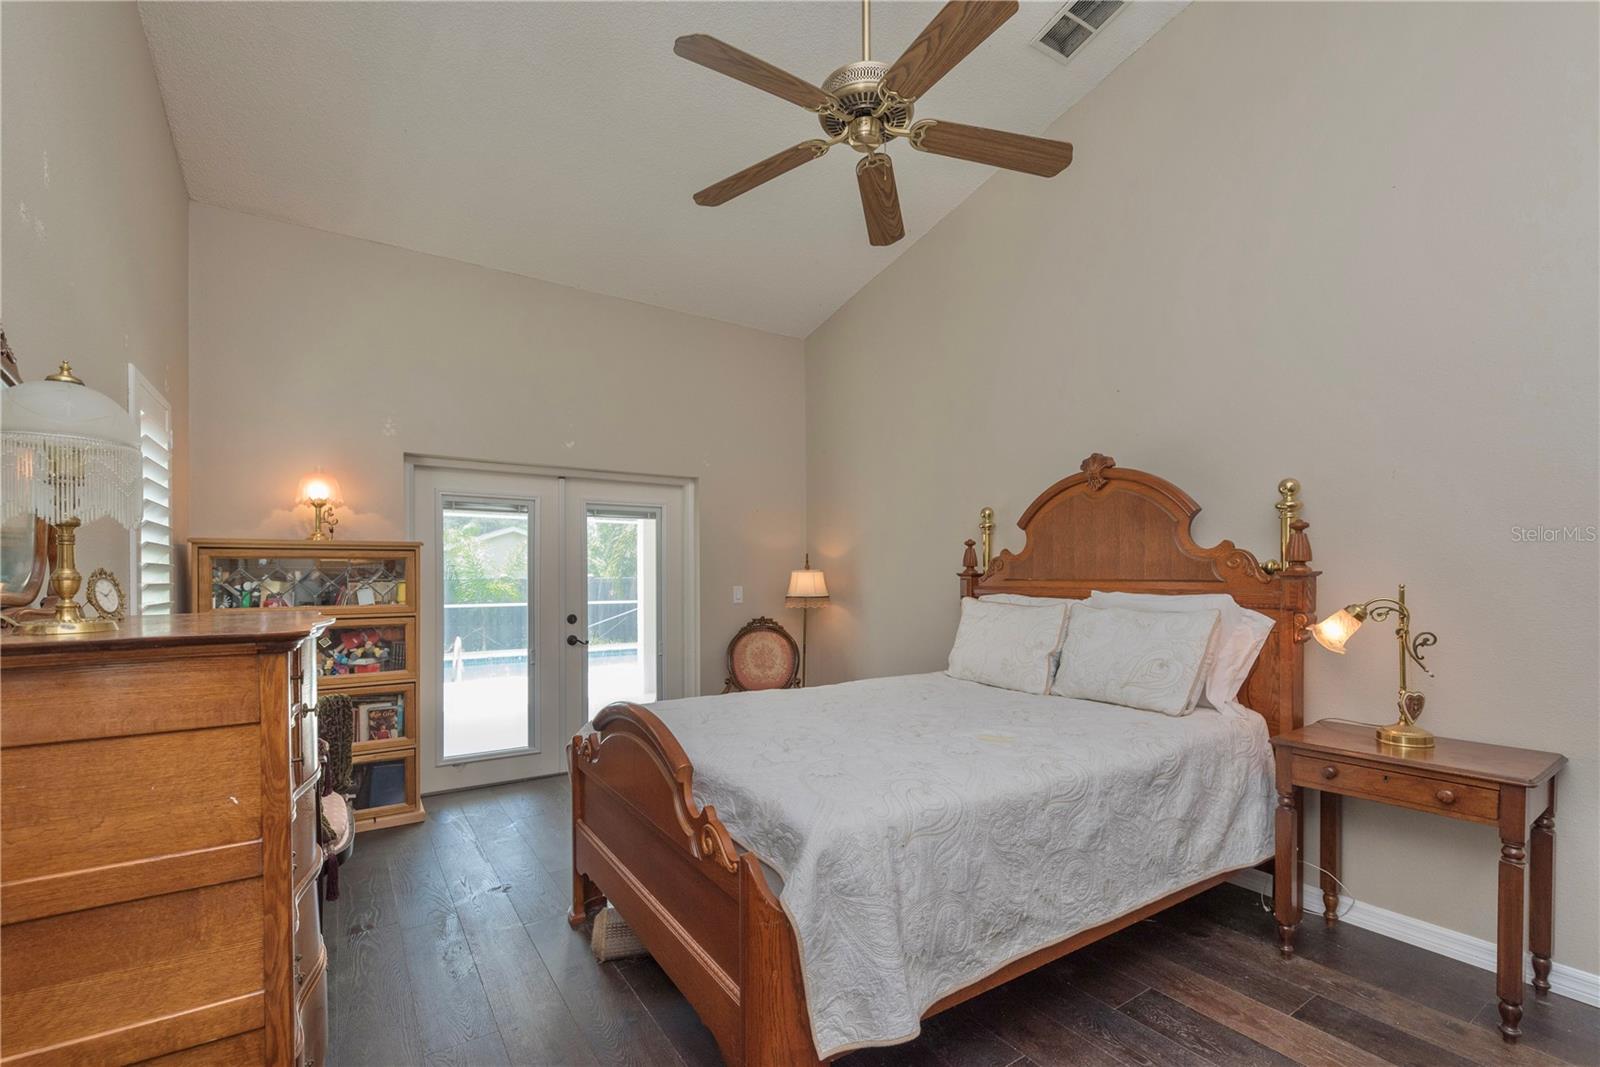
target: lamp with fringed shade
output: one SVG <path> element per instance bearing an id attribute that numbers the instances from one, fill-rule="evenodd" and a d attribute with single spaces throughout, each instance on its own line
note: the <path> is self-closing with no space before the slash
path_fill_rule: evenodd
<path id="1" fill-rule="evenodd" d="M 829 596 L 824 571 L 810 569 L 808 553 L 805 558 L 804 569 L 791 571 L 786 598 L 786 606 L 805 610 L 822 607 L 828 602 Z M 802 613 L 802 624 L 800 686 L 804 687 L 808 622 L 808 614 Z"/>
<path id="2" fill-rule="evenodd" d="M 76 530 L 83 522 L 108 517 L 131 529 L 139 525 L 142 515 L 142 462 L 137 424 L 129 413 L 108 396 L 86 387 L 63 361 L 58 372 L 40 381 L 22 383 L 0 392 L 0 517 L 8 519 L 33 513 L 52 526 L 58 555 L 49 580 L 49 591 L 56 599 L 52 618 L 19 624 L 18 631 L 29 634 L 72 634 L 117 629 L 114 619 L 85 617 L 76 596 L 83 582 L 75 561 Z"/>

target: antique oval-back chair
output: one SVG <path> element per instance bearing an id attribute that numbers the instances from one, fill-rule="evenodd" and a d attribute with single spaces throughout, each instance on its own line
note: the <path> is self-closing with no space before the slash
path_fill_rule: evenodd
<path id="1" fill-rule="evenodd" d="M 727 676 L 723 693 L 799 687 L 800 682 L 800 650 L 794 639 L 781 624 L 768 617 L 757 617 L 742 627 L 730 642 L 727 652 Z"/>

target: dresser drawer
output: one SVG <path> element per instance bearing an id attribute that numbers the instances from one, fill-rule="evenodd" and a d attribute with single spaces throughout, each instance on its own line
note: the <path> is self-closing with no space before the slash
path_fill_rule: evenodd
<path id="1" fill-rule="evenodd" d="M 292 968 L 297 996 L 302 992 L 323 953 L 319 919 L 318 883 L 314 878 L 305 884 L 296 900 Z"/>
<path id="2" fill-rule="evenodd" d="M 297 1045 L 294 1063 L 299 1067 L 327 1067 L 328 1002 L 326 984 L 326 966 L 317 966 L 302 996 L 297 1001 L 298 1015 L 296 1029 Z"/>
<path id="3" fill-rule="evenodd" d="M 290 685 L 291 699 L 301 707 L 314 708 L 317 702 L 317 672 L 315 666 L 315 644 L 310 638 L 299 644 L 290 655 Z"/>
<path id="4" fill-rule="evenodd" d="M 291 827 L 291 848 L 292 884 L 297 888 L 318 869 L 322 856 L 317 840 L 316 786 L 312 785 L 299 794 L 294 805 L 294 815 Z"/>
<path id="5" fill-rule="evenodd" d="M 1498 818 L 1499 790 L 1392 770 L 1383 770 L 1334 758 L 1326 759 L 1297 754 L 1292 760 L 1291 776 L 1294 784 L 1359 797 L 1367 797 L 1420 810 L 1491 823 Z"/>
<path id="6" fill-rule="evenodd" d="M 319 755 L 318 751 L 319 719 L 314 710 L 305 710 L 293 715 L 291 726 L 291 777 L 292 787 L 297 788 L 314 778 L 319 773 Z"/>

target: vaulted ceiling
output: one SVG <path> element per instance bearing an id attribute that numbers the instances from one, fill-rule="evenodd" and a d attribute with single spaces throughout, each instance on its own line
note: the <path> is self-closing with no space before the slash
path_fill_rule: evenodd
<path id="1" fill-rule="evenodd" d="M 411 3 L 149 3 L 141 11 L 188 189 L 194 200 L 793 336 L 805 336 L 995 171 L 893 145 L 907 238 L 885 249 L 867 245 L 850 150 L 842 148 L 720 208 L 696 207 L 691 193 L 784 147 L 820 135 L 813 115 L 676 57 L 672 43 L 682 33 L 710 33 L 818 84 L 836 67 L 860 57 L 859 6 L 852 2 L 672 2 Z M 1030 46 L 1061 5 L 1024 2 L 1021 11 L 919 102 L 916 114 L 1039 134 L 1182 8 L 1182 2 L 1130 3 L 1066 64 Z M 939 8 L 939 3 L 901 2 L 874 5 L 873 56 L 891 62 Z M 1055 179 L 1062 210 L 1073 210 L 1072 168 Z M 1080 163 L 1095 146 L 1078 144 Z"/>

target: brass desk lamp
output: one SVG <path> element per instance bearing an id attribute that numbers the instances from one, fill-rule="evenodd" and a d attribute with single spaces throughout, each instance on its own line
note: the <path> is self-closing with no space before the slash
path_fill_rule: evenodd
<path id="1" fill-rule="evenodd" d="M 1424 695 L 1407 687 L 1407 660 L 1411 660 L 1428 675 L 1433 676 L 1423 662 L 1422 650 L 1437 643 L 1436 634 L 1426 631 L 1411 636 L 1411 616 L 1405 602 L 1405 587 L 1401 584 L 1396 598 L 1377 598 L 1361 604 L 1349 605 L 1310 628 L 1311 634 L 1323 648 L 1344 655 L 1346 642 L 1367 618 L 1380 622 L 1392 615 L 1397 617 L 1396 634 L 1398 646 L 1399 680 L 1397 703 L 1399 718 L 1394 724 L 1376 729 L 1379 742 L 1403 748 L 1429 748 L 1435 745 L 1435 735 L 1415 723 L 1423 708 Z"/>

